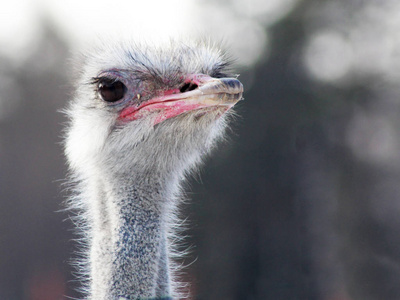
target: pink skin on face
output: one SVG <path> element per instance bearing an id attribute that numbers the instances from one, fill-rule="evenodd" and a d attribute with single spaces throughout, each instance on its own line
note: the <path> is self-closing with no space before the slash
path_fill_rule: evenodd
<path id="1" fill-rule="evenodd" d="M 123 110 L 120 115 L 119 119 L 127 121 L 131 121 L 139 119 L 144 117 L 152 113 L 157 111 L 158 114 L 154 122 L 154 126 L 155 125 L 165 120 L 176 116 L 186 112 L 198 109 L 209 107 L 210 105 L 199 103 L 189 103 L 185 100 L 171 100 L 165 101 L 159 100 L 165 97 L 161 97 L 156 99 L 163 102 L 154 102 L 140 108 L 134 107 L 128 107 Z M 226 109 L 230 109 L 227 106 Z"/>
<path id="2" fill-rule="evenodd" d="M 132 121 L 143 118 L 153 113 L 158 112 L 153 125 L 155 125 L 163 121 L 186 112 L 208 107 L 213 106 L 212 104 L 199 101 L 197 102 L 195 98 L 188 99 L 185 95 L 190 96 L 189 92 L 181 93 L 179 89 L 173 89 L 164 92 L 162 96 L 156 97 L 142 103 L 138 106 L 129 106 L 123 109 L 118 118 L 123 121 Z M 196 74 L 191 76 L 184 82 L 195 84 L 199 86 L 208 81 L 212 80 L 212 78 L 206 75 L 200 74 Z M 227 111 L 231 106 L 225 106 Z"/>

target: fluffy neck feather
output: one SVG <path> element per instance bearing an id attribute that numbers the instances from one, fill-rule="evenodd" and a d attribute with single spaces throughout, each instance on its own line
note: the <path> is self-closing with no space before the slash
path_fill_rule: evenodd
<path id="1" fill-rule="evenodd" d="M 166 254 L 168 246 L 167 235 L 169 223 L 168 216 L 171 212 L 165 204 L 170 197 L 161 191 L 159 182 L 148 183 L 153 187 L 149 189 L 132 181 L 119 182 L 119 187 L 115 188 L 113 183 L 102 181 L 100 189 L 100 197 L 96 197 L 89 202 L 93 213 L 92 236 L 90 256 L 91 288 L 91 299 L 151 299 L 172 296 L 168 258 Z"/>

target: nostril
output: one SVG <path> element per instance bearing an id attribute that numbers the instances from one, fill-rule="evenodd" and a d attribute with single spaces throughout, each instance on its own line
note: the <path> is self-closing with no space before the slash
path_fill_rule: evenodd
<path id="1" fill-rule="evenodd" d="M 194 90 L 199 87 L 198 86 L 198 85 L 192 82 L 187 82 L 189 83 L 185 83 L 180 89 L 181 94 L 182 93 Z"/>

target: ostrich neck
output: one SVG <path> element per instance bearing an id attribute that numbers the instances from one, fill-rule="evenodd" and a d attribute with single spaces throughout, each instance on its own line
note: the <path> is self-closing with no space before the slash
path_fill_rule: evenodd
<path id="1" fill-rule="evenodd" d="M 168 256 L 168 223 L 169 205 L 171 196 L 162 188 L 163 182 L 156 180 L 151 182 L 146 180 L 154 177 L 136 173 L 136 177 L 142 180 L 129 179 L 116 182 L 103 180 L 94 183 L 98 192 L 93 198 L 90 205 L 93 213 L 92 224 L 93 237 L 90 243 L 90 270 L 91 274 L 90 299 L 102 300 L 117 299 L 153 299 L 162 300 L 172 299 L 171 293 L 169 257 Z M 121 176 L 116 176 L 113 178 L 121 178 Z M 130 178 L 127 176 L 122 176 L 122 178 Z"/>

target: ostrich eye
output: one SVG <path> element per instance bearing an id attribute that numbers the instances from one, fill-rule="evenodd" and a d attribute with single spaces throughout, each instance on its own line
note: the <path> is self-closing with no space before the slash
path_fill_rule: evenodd
<path id="1" fill-rule="evenodd" d="M 109 102 L 115 102 L 123 98 L 126 92 L 126 87 L 122 82 L 118 81 L 103 81 L 98 84 L 98 90 L 101 97 L 104 101 Z"/>

